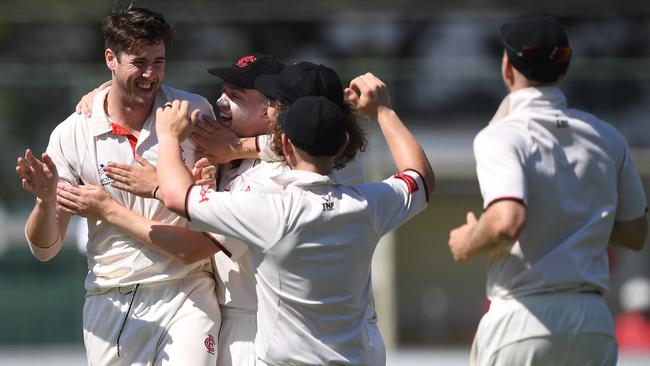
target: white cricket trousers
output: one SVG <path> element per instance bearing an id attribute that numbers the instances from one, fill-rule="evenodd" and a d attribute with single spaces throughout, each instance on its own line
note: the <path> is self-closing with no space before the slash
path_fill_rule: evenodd
<path id="1" fill-rule="evenodd" d="M 221 319 L 216 294 L 214 276 L 207 272 L 200 272 L 182 279 L 110 289 L 105 292 L 97 294 L 87 294 L 83 312 L 84 340 L 89 366 L 115 365 L 180 365 L 215 366 L 217 361 L 217 340 Z"/>
<path id="2" fill-rule="evenodd" d="M 222 306 L 221 309 L 222 319 L 221 328 L 219 334 L 219 348 L 217 360 L 217 366 L 255 366 L 256 362 L 255 347 L 254 343 L 257 329 L 256 316 L 256 311 Z"/>
<path id="3" fill-rule="evenodd" d="M 487 314 L 483 316 L 479 325 L 472 349 L 471 364 L 476 366 L 611 366 L 617 365 L 617 346 L 614 335 L 613 320 L 610 312 L 601 295 L 594 293 L 553 293 L 506 300 L 497 300 L 493 301 Z"/>

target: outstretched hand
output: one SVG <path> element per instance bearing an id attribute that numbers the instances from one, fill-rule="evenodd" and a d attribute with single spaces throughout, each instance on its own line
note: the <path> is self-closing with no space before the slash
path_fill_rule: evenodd
<path id="1" fill-rule="evenodd" d="M 364 115 L 375 120 L 382 109 L 391 109 L 390 98 L 387 87 L 381 80 L 371 73 L 367 73 L 353 79 L 350 83 L 349 87 L 344 90 L 346 99 L 354 108 Z"/>
<path id="2" fill-rule="evenodd" d="M 17 162 L 16 171 L 21 180 L 22 187 L 27 191 L 31 192 L 38 198 L 46 202 L 54 201 L 56 197 L 56 190 L 58 179 L 58 173 L 54 163 L 47 153 L 42 153 L 42 161 L 36 158 L 30 149 L 26 149 L 24 157 L 18 157 Z"/>

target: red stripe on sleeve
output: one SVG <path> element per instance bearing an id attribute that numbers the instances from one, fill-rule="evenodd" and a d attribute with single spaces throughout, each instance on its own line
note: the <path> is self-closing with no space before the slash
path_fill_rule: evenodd
<path id="1" fill-rule="evenodd" d="M 518 202 L 519 203 L 526 207 L 526 205 L 523 199 L 518 197 L 514 197 L 504 196 L 505 197 L 500 197 L 494 199 L 488 203 L 483 211 L 485 211 L 493 204 L 500 201 L 506 201 L 506 200 Z"/>
<path id="2" fill-rule="evenodd" d="M 210 241 L 214 244 L 225 254 L 230 258 L 231 256 L 232 258 L 232 253 L 227 249 L 223 243 L 221 243 L 215 235 L 211 233 L 203 232 L 203 234 L 207 236 Z"/>
<path id="3" fill-rule="evenodd" d="M 398 173 L 394 175 L 395 178 L 400 179 L 405 182 L 409 191 L 409 194 L 413 194 L 413 193 L 418 191 L 419 189 L 416 179 L 409 175 L 404 173 Z"/>

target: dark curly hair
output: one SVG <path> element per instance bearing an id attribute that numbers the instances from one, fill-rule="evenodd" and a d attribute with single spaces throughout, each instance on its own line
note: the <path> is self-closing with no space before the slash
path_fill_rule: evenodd
<path id="1" fill-rule="evenodd" d="M 163 42 L 167 48 L 173 43 L 173 26 L 167 23 L 162 14 L 143 8 L 135 7 L 132 3 L 128 7 L 110 12 L 103 20 L 102 28 L 105 44 L 105 48 L 110 49 L 117 55 L 124 51 L 129 52 L 136 53 L 142 50 L 144 46 L 157 44 L 159 42 Z"/>

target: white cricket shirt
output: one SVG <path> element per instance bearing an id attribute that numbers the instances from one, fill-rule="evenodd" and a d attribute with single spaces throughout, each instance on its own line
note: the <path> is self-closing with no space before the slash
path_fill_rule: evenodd
<path id="1" fill-rule="evenodd" d="M 406 171 L 380 182 L 349 187 L 334 183 L 329 177 L 303 171 L 270 169 L 268 179 L 285 189 L 282 193 L 259 193 L 252 182 L 245 182 L 243 191 L 219 192 L 193 187 L 188 191 L 186 206 L 193 228 L 220 233 L 243 240 L 251 248 L 256 269 L 258 304 L 258 331 L 255 342 L 256 355 L 266 363 L 273 365 L 298 364 L 367 364 L 372 355 L 366 314 L 371 286 L 370 273 L 372 255 L 379 238 L 426 208 L 426 188 L 419 174 L 413 171 Z"/>
<path id="2" fill-rule="evenodd" d="M 215 261 L 218 299 L 222 306 L 253 311 L 257 311 L 257 300 L 255 290 L 255 271 L 248 248 L 243 242 L 233 238 L 228 238 L 213 232 L 211 235 L 215 241 L 228 248 L 216 253 L 214 257 Z M 273 193 L 281 191 L 285 188 L 268 179 L 267 175 L 274 175 L 273 170 L 284 170 L 289 169 L 285 164 L 278 162 L 272 162 L 279 160 L 270 147 L 270 135 L 257 136 L 256 142 L 260 155 L 265 159 L 260 168 L 258 159 L 247 159 L 238 161 L 238 165 L 224 164 L 219 167 L 219 176 L 218 191 L 230 191 L 243 190 L 244 181 L 254 185 L 256 191 Z M 355 160 L 350 161 L 341 169 L 333 170 L 331 177 L 335 182 L 347 185 L 361 184 L 367 181 L 361 160 L 363 154 L 358 154 Z M 374 306 L 369 316 L 374 317 Z"/>
<path id="3" fill-rule="evenodd" d="M 647 205 L 641 183 L 632 161 L 624 138 L 614 127 L 589 114 L 567 107 L 564 95 L 557 87 L 531 88 L 515 91 L 505 98 L 492 122 L 475 137 L 474 146 L 478 177 L 485 208 L 494 202 L 504 199 L 520 200 L 527 208 L 526 223 L 516 243 L 490 256 L 487 280 L 487 294 L 490 299 L 515 297 L 552 292 L 607 291 L 609 275 L 607 255 L 606 251 L 614 221 L 635 219 L 643 215 Z"/>
<path id="4" fill-rule="evenodd" d="M 104 109 L 104 101 L 110 88 L 98 93 L 93 102 L 92 117 L 88 118 L 84 115 L 73 114 L 55 128 L 51 135 L 47 150 L 57 167 L 60 180 L 75 186 L 84 183 L 102 187 L 114 201 L 147 218 L 167 224 L 189 227 L 187 221 L 168 210 L 159 200 L 142 198 L 110 186 L 112 180 L 104 174 L 104 167 L 109 161 L 137 165 L 134 157 L 136 153 L 156 166 L 159 147 L 155 130 L 155 110 L 169 101 L 177 99 L 190 101 L 191 110 L 200 108 L 204 114 L 214 116 L 212 108 L 205 98 L 166 86 L 162 86 L 156 97 L 152 110 L 143 126 L 138 139 L 124 134 L 123 130 L 109 121 Z M 148 283 L 185 277 L 189 273 L 207 269 L 211 271 L 210 258 L 187 265 L 154 250 L 126 235 L 113 226 L 103 221 L 88 220 L 87 258 L 89 271 L 85 281 L 87 291 L 99 291 L 103 288 L 131 285 L 137 283 Z M 182 144 L 183 157 L 188 167 L 193 167 L 195 147 L 188 141 Z"/>

